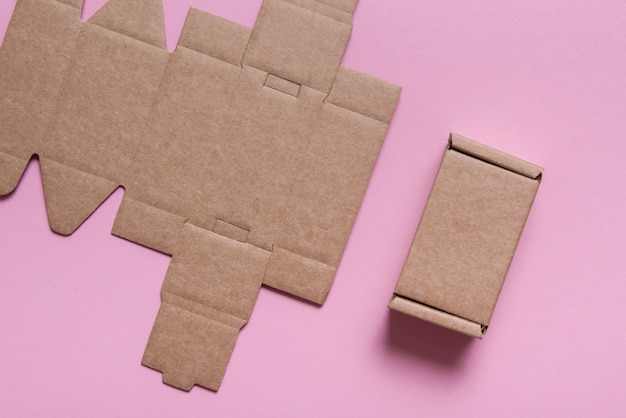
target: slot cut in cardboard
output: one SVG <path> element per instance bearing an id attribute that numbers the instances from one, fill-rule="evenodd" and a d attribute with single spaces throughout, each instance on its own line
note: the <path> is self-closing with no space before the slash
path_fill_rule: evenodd
<path id="1" fill-rule="evenodd" d="M 482 338 L 488 327 L 500 292 L 541 180 L 542 168 L 455 134 L 451 134 L 449 143 L 402 272 L 389 307 L 393 309 L 477 338 Z"/>
<path id="2" fill-rule="evenodd" d="M 0 55 L 0 195 L 14 190 L 30 158 L 39 156 L 50 227 L 60 234 L 71 234 L 117 187 L 124 186 L 125 194 L 113 228 L 113 234 L 173 256 L 162 290 L 162 303 L 141 363 L 162 372 L 164 382 L 187 391 L 195 384 L 217 391 L 221 383 L 239 331 L 248 319 L 262 283 L 321 305 L 325 301 L 401 91 L 399 87 L 339 65 L 352 28 L 352 12 L 357 0 L 264 0 L 253 30 L 191 8 L 175 53 L 166 52 L 161 0 L 110 0 L 87 23 L 80 20 L 82 0 L 18 0 Z"/>

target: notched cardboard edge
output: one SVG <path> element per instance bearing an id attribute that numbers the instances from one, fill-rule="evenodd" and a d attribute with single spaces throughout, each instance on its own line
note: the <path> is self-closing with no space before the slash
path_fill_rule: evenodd
<path id="1" fill-rule="evenodd" d="M 49 226 L 55 232 L 61 235 L 70 235 L 78 229 L 113 193 L 120 185 L 116 183 L 90 173 L 39 155 L 39 159 L 45 203 L 47 212 Z"/>
<path id="2" fill-rule="evenodd" d="M 516 173 L 523 176 L 540 181 L 543 168 L 511 155 L 479 143 L 470 139 L 451 132 L 449 139 L 449 148 L 499 167 Z"/>
<path id="3" fill-rule="evenodd" d="M 486 331 L 488 326 L 474 322 L 424 304 L 414 300 L 406 298 L 395 293 L 388 306 L 391 309 L 435 324 L 472 337 L 481 339 Z"/>

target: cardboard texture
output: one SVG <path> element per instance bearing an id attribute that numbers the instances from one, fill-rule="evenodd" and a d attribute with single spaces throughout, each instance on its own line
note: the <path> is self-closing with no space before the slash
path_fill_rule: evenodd
<path id="1" fill-rule="evenodd" d="M 162 371 L 164 382 L 187 391 L 195 384 L 218 390 L 239 331 L 248 319 L 262 283 L 321 305 L 325 301 L 398 98 L 401 88 L 340 66 L 350 31 L 355 0 L 265 0 L 253 30 L 194 9 L 190 10 L 177 50 L 171 54 L 166 51 L 161 0 L 111 0 L 87 22 L 79 21 L 81 1 L 19 0 L 0 54 L 0 122 L 4 128 L 0 144 L 0 193 L 7 194 L 15 188 L 30 157 L 39 155 L 50 227 L 58 233 L 71 234 L 119 185 L 126 190 L 112 233 L 173 256 L 162 290 L 162 303 L 143 358 L 143 365 Z"/>
<path id="2" fill-rule="evenodd" d="M 436 179 L 389 307 L 474 337 L 481 338 L 486 331 L 524 226 L 541 180 L 542 168 L 452 133 Z"/>

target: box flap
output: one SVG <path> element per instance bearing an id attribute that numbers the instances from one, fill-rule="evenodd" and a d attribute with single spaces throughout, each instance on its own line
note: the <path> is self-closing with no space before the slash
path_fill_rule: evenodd
<path id="1" fill-rule="evenodd" d="M 452 133 L 449 140 L 450 148 L 483 161 L 493 164 L 497 166 L 514 172 L 532 179 L 538 179 L 543 170 L 542 168 L 518 158 L 476 142 L 456 134 Z"/>
<path id="2" fill-rule="evenodd" d="M 394 296 L 389 304 L 389 308 L 419 318 L 464 334 L 476 338 L 481 338 L 486 331 L 486 328 L 477 323 L 461 318 L 457 316 L 428 306 L 397 295 Z"/>
<path id="3" fill-rule="evenodd" d="M 188 48 L 208 56 L 212 56 L 225 62 L 240 66 L 242 61 L 245 50 L 248 44 L 251 32 L 249 28 L 207 13 L 192 8 L 189 12 L 179 41 L 179 46 Z"/>
<path id="4" fill-rule="evenodd" d="M 329 92 L 343 56 L 352 27 L 350 14 L 314 1 L 276 0 L 265 0 L 263 4 L 258 18 L 253 30 L 243 63 L 293 82 L 327 93 Z"/>

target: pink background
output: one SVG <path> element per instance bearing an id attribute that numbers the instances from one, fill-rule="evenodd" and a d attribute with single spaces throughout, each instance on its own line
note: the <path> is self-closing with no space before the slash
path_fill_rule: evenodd
<path id="1" fill-rule="evenodd" d="M 159 290 L 170 258 L 109 235 L 123 192 L 119 189 L 71 238 L 54 235 L 47 225 L 38 162 L 32 161 L 16 192 L 0 201 L 0 416 L 141 416 L 316 417 L 449 416 L 626 416 L 626 220 L 626 4 L 621 0 L 593 2 L 582 0 L 511 0 L 496 2 L 460 0 L 360 0 L 355 13 L 355 26 L 343 64 L 404 86 L 402 97 L 330 296 L 322 309 L 268 289 L 262 290 L 251 319 L 242 332 L 219 394 L 195 387 L 189 394 L 161 384 L 161 375 L 139 364 L 159 303 Z M 403 315 L 391 313 L 387 307 L 451 130 L 546 167 L 544 179 L 485 340 L 472 340 Z M 189 4 L 252 27 L 262 0 L 166 1 L 165 6 L 169 48 L 174 49 Z M 0 1 L 0 34 L 5 30 L 15 0 Z M 87 1 L 86 15 L 95 12 L 100 1 Z"/>

